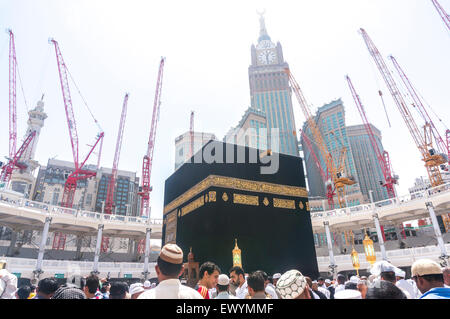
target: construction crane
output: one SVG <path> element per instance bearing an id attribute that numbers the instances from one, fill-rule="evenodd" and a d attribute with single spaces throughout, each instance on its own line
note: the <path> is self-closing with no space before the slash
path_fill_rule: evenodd
<path id="1" fill-rule="evenodd" d="M 0 175 L 0 182 L 8 183 L 10 180 L 14 169 L 18 168 L 22 170 L 27 168 L 27 164 L 19 161 L 20 159 L 34 139 L 36 134 L 35 130 L 30 132 L 17 152 L 16 153 L 17 141 L 17 120 L 16 97 L 16 87 L 17 65 L 14 34 L 10 28 L 7 31 L 10 37 L 9 48 L 9 153 L 8 162 L 2 167 L 2 171 Z"/>
<path id="2" fill-rule="evenodd" d="M 291 86 L 294 91 L 303 113 L 310 129 L 314 140 L 320 151 L 322 157 L 326 164 L 327 171 L 330 171 L 331 178 L 337 194 L 339 206 L 341 208 L 345 207 L 345 186 L 349 186 L 355 184 L 355 181 L 348 177 L 342 172 L 337 170 L 332 158 L 331 154 L 328 150 L 325 143 L 324 143 L 322 135 L 315 121 L 309 106 L 303 94 L 299 85 L 292 74 L 286 67 L 285 72 L 288 75 Z"/>
<path id="3" fill-rule="evenodd" d="M 152 190 L 150 183 L 152 167 L 157 124 L 159 119 L 159 113 L 161 101 L 161 97 L 163 74 L 165 59 L 166 58 L 162 57 L 160 63 L 155 93 L 151 126 L 147 152 L 143 159 L 142 174 L 142 189 L 138 194 L 142 197 L 141 204 L 141 215 L 150 218 L 149 204 L 150 193 Z"/>
<path id="4" fill-rule="evenodd" d="M 190 122 L 190 149 L 189 158 L 191 158 L 193 156 L 194 152 L 194 111 L 191 111 Z"/>
<path id="5" fill-rule="evenodd" d="M 439 170 L 441 164 L 444 164 L 446 161 L 441 155 L 437 154 L 433 148 L 431 136 L 427 136 L 431 133 L 428 123 L 424 128 L 424 135 L 421 134 L 417 125 L 393 77 L 384 61 L 380 53 L 364 29 L 362 27 L 360 31 L 367 47 L 377 66 L 395 102 L 399 111 L 402 116 L 415 143 L 420 152 L 426 167 L 431 185 L 434 187 L 442 184 L 443 182 L 441 174 Z"/>
<path id="6" fill-rule="evenodd" d="M 450 17 L 446 12 L 444 9 L 437 0 L 431 0 L 436 9 L 447 27 L 450 32 Z"/>
<path id="7" fill-rule="evenodd" d="M 67 76 L 69 72 L 65 63 L 57 41 L 50 38 L 49 43 L 54 45 L 56 55 L 57 63 L 65 110 L 71 144 L 74 163 L 74 171 L 67 177 L 64 188 L 61 206 L 69 208 L 72 208 L 78 181 L 87 179 L 96 176 L 96 172 L 83 169 L 85 164 L 96 147 L 99 142 L 103 139 L 104 135 L 103 131 L 98 134 L 94 144 L 81 164 L 79 162 L 79 144 L 75 118 L 73 109 L 72 100 L 69 87 L 68 76 Z M 60 233 L 55 233 L 55 236 L 53 244 L 53 249 L 64 249 L 66 236 Z"/>
<path id="8" fill-rule="evenodd" d="M 304 131 L 300 129 L 300 134 L 303 138 L 308 149 L 313 158 L 315 164 L 317 168 L 318 169 L 323 181 L 326 188 L 326 194 L 328 202 L 329 209 L 333 210 L 335 208 L 334 206 L 334 202 L 335 190 L 333 187 L 332 179 L 329 171 L 327 169 L 326 174 L 322 166 L 320 161 L 317 156 L 312 145 L 312 142 Z"/>
<path id="9" fill-rule="evenodd" d="M 418 111 L 425 122 L 429 124 L 429 129 L 430 129 L 436 143 L 436 147 L 439 153 L 445 158 L 449 161 L 450 154 L 450 150 L 434 124 L 426 109 L 422 100 L 409 79 L 394 57 L 391 54 L 390 58 L 393 64 L 409 93 L 409 94 L 413 101 L 413 105 Z"/>
<path id="10" fill-rule="evenodd" d="M 115 153 L 111 176 L 108 185 L 106 201 L 104 211 L 107 214 L 112 214 L 113 208 L 115 205 L 114 200 L 114 196 L 117 176 L 118 170 L 118 164 L 119 162 L 123 135 L 125 123 L 127 110 L 127 106 L 129 95 L 130 94 L 126 93 L 123 104 L 122 110 L 119 127 L 118 135 L 116 145 Z"/>
<path id="11" fill-rule="evenodd" d="M 346 78 L 352 95 L 359 112 L 363 121 L 366 131 L 368 135 L 379 164 L 384 178 L 384 182 L 380 181 L 381 185 L 386 188 L 389 198 L 396 198 L 394 185 L 398 183 L 398 177 L 393 175 L 390 161 L 388 152 L 386 151 L 381 152 L 375 139 L 374 134 L 370 125 L 363 105 L 358 94 L 357 94 L 355 89 L 349 76 L 347 74 Z"/>

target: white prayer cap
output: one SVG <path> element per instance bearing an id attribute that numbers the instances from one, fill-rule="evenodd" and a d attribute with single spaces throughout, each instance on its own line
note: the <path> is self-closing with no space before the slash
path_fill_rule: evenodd
<path id="1" fill-rule="evenodd" d="M 222 286 L 226 286 L 229 285 L 230 280 L 228 276 L 225 274 L 220 274 L 218 278 L 218 284 Z"/>
<path id="2" fill-rule="evenodd" d="M 146 280 L 143 285 L 144 288 L 150 288 L 151 286 L 151 285 L 150 281 Z"/>
<path id="3" fill-rule="evenodd" d="M 131 295 L 145 291 L 144 290 L 143 285 L 141 283 L 138 283 L 130 285 L 129 291 L 130 295 Z"/>
<path id="4" fill-rule="evenodd" d="M 275 273 L 272 278 L 275 279 L 279 279 L 281 276 L 281 274 L 279 273 Z"/>
<path id="5" fill-rule="evenodd" d="M 357 276 L 353 276 L 350 278 L 350 282 L 358 284 L 359 278 Z"/>
<path id="6" fill-rule="evenodd" d="M 313 284 L 317 284 L 318 283 L 317 280 L 312 281 Z"/>
<path id="7" fill-rule="evenodd" d="M 370 268 L 370 273 L 377 276 L 381 274 L 383 272 L 395 272 L 398 268 L 393 265 L 390 263 L 384 260 L 381 261 L 377 262 L 372 266 L 371 270 Z"/>
<path id="8" fill-rule="evenodd" d="M 395 276 L 403 278 L 407 277 L 406 276 L 406 272 L 402 270 L 399 268 L 397 268 L 395 272 Z"/>
<path id="9" fill-rule="evenodd" d="M 331 281 L 329 279 L 325 279 L 325 283 L 330 284 L 331 284 Z"/>
<path id="10" fill-rule="evenodd" d="M 344 289 L 346 290 L 342 290 L 335 293 L 334 298 L 337 299 L 362 299 L 362 295 L 361 294 L 358 290 L 350 289 Z"/>

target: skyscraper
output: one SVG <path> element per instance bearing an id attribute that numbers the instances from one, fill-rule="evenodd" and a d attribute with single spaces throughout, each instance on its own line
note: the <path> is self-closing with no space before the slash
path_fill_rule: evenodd
<path id="1" fill-rule="evenodd" d="M 291 90 L 289 84 L 288 75 L 283 71 L 290 66 L 284 61 L 282 48 L 280 43 L 275 44 L 267 33 L 264 16 L 260 15 L 260 34 L 257 44 L 251 46 L 251 64 L 249 67 L 249 77 L 251 100 L 251 107 L 261 111 L 265 113 L 267 122 L 267 129 L 269 136 L 267 140 L 268 144 L 268 148 L 271 148 L 271 129 L 275 128 L 279 128 L 279 152 L 290 155 L 299 156 L 296 130 L 292 105 Z"/>

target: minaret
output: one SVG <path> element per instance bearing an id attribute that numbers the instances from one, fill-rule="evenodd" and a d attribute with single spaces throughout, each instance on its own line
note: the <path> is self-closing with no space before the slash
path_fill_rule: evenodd
<path id="1" fill-rule="evenodd" d="M 37 131 L 33 140 L 19 161 L 26 163 L 28 167 L 24 170 L 15 170 L 11 177 L 11 189 L 25 194 L 26 195 L 32 194 L 32 189 L 34 186 L 35 179 L 33 175 L 34 171 L 40 164 L 34 159 L 41 130 L 44 125 L 44 122 L 48 115 L 44 111 L 44 104 L 43 100 L 44 96 L 43 94 L 41 100 L 37 102 L 36 107 L 28 112 L 29 118 L 27 122 L 28 126 L 26 131 L 25 138 L 33 131 Z"/>

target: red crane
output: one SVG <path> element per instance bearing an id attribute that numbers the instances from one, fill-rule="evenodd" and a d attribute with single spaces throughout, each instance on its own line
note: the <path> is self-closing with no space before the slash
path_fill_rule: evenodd
<path id="1" fill-rule="evenodd" d="M 430 124 L 430 129 L 435 141 L 436 141 L 436 146 L 438 150 L 441 154 L 445 154 L 447 157 L 448 151 L 447 146 L 433 122 L 426 109 L 422 101 L 414 87 L 405 73 L 396 60 L 393 56 L 389 56 L 392 62 L 409 93 L 413 101 L 413 106 L 415 106 L 419 112 L 421 116 L 425 122 Z"/>
<path id="2" fill-rule="evenodd" d="M 23 169 L 27 168 L 27 164 L 20 162 L 20 159 L 34 139 L 36 132 L 34 131 L 30 132 L 17 152 L 16 153 L 17 141 L 17 121 L 16 98 L 16 87 L 17 63 L 15 45 L 15 37 L 11 29 L 7 30 L 10 36 L 9 49 L 9 154 L 8 163 L 3 166 L 0 176 L 0 181 L 7 183 L 10 181 L 13 172 L 15 168 Z"/>
<path id="3" fill-rule="evenodd" d="M 444 9 L 437 0 L 432 0 L 432 2 L 442 19 L 446 25 L 448 29 L 449 31 L 450 29 L 450 17 L 446 12 Z"/>
<path id="4" fill-rule="evenodd" d="M 112 214 L 113 206 L 115 206 L 114 199 L 115 186 L 117 177 L 118 167 L 122 143 L 124 129 L 126 117 L 129 94 L 127 93 L 124 99 L 121 117 L 120 121 L 115 153 L 111 177 L 110 177 L 107 191 L 107 195 L 106 200 L 104 212 L 107 214 Z"/>
<path id="5" fill-rule="evenodd" d="M 50 39 L 50 43 L 54 45 L 55 50 L 60 81 L 68 126 L 72 149 L 75 170 L 70 174 L 65 182 L 61 206 L 69 208 L 72 208 L 78 181 L 87 179 L 96 176 L 96 172 L 82 169 L 97 145 L 104 138 L 104 132 L 100 132 L 97 136 L 96 141 L 92 147 L 84 160 L 80 165 L 79 160 L 79 156 L 78 152 L 79 148 L 79 144 L 75 118 L 73 109 L 72 100 L 70 93 L 69 84 L 67 75 L 68 71 L 67 67 L 65 63 L 57 41 L 53 39 Z M 66 236 L 65 234 L 55 233 L 55 236 L 53 244 L 53 249 L 64 249 Z"/>
<path id="6" fill-rule="evenodd" d="M 365 110 L 360 98 L 355 89 L 349 76 L 345 76 L 347 81 L 354 100 L 363 121 L 364 125 L 377 158 L 384 177 L 384 183 L 382 182 L 382 186 L 386 187 L 389 198 L 395 198 L 395 193 L 394 184 L 398 184 L 398 178 L 393 175 L 392 172 L 391 165 L 389 160 L 389 156 L 387 151 L 381 152 L 375 139 L 374 134 L 367 118 Z"/>
<path id="7" fill-rule="evenodd" d="M 194 154 L 194 111 L 191 111 L 190 124 L 190 154 L 189 158 L 191 158 Z"/>
<path id="8" fill-rule="evenodd" d="M 386 84 L 396 104 L 399 111 L 402 116 L 415 143 L 421 154 L 422 158 L 425 164 L 431 185 L 434 187 L 442 184 L 443 180 L 439 169 L 441 164 L 446 162 L 444 158 L 440 155 L 435 153 L 432 143 L 431 135 L 429 131 L 427 131 L 430 127 L 429 123 L 426 124 L 424 128 L 424 135 L 421 134 L 417 125 L 393 77 L 380 53 L 364 29 L 361 28 L 360 30 L 366 45 Z"/>
<path id="9" fill-rule="evenodd" d="M 328 202 L 329 208 L 329 209 L 333 210 L 335 208 L 334 203 L 335 189 L 333 189 L 332 177 L 328 169 L 327 168 L 326 174 L 315 152 L 311 141 L 304 131 L 300 129 L 300 133 L 304 140 L 306 145 L 312 156 L 315 164 L 321 176 L 325 186 L 326 186 L 326 194 Z"/>
<path id="10" fill-rule="evenodd" d="M 152 190 L 150 183 L 152 167 L 157 124 L 159 119 L 159 113 L 161 101 L 161 91 L 162 87 L 163 71 L 165 59 L 166 58 L 162 57 L 160 63 L 156 87 L 153 109 L 152 119 L 149 140 L 148 145 L 147 152 L 143 159 L 142 174 L 142 190 L 138 194 L 142 197 L 141 204 L 141 215 L 149 218 L 149 203 L 150 193 Z"/>
<path id="11" fill-rule="evenodd" d="M 9 155 L 10 159 L 14 158 L 16 153 L 17 133 L 17 126 L 16 119 L 17 121 L 16 102 L 16 84 L 17 66 L 15 46 L 15 39 L 12 30 L 7 30 L 10 36 L 9 51 Z"/>

